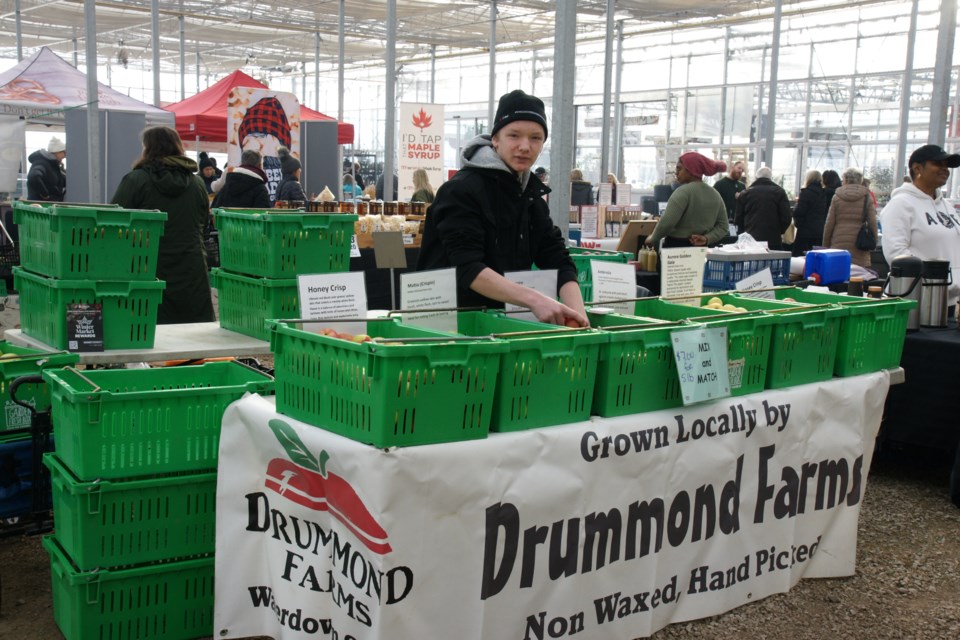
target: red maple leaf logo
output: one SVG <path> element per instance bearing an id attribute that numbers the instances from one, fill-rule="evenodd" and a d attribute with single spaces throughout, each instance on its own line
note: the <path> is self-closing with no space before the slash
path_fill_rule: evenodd
<path id="1" fill-rule="evenodd" d="M 428 127 L 432 124 L 432 117 L 425 113 L 422 108 L 419 113 L 414 115 L 412 119 L 413 125 L 421 129 L 422 130 Z"/>

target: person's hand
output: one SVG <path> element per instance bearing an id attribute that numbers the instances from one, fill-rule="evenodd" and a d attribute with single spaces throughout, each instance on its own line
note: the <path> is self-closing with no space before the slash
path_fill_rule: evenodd
<path id="1" fill-rule="evenodd" d="M 652 238 L 648 235 L 644 240 L 644 245 L 648 246 L 652 246 L 653 244 Z"/>
<path id="2" fill-rule="evenodd" d="M 705 235 L 693 234 L 689 236 L 689 240 L 693 246 L 707 246 L 707 238 Z"/>
<path id="3" fill-rule="evenodd" d="M 587 318 L 582 314 L 554 299 L 541 295 L 534 302 L 529 308 L 540 322 L 564 326 L 573 326 L 574 322 L 579 327 L 585 327 L 589 325 Z"/>

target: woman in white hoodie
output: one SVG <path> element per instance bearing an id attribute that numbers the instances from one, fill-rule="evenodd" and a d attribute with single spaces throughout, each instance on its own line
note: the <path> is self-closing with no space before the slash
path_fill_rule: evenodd
<path id="1" fill-rule="evenodd" d="M 948 289 L 948 308 L 952 311 L 960 295 L 960 216 L 946 200 L 940 190 L 949 180 L 949 169 L 960 167 L 960 155 L 948 153 L 936 145 L 923 145 L 910 155 L 908 167 L 913 183 L 905 184 L 895 190 L 891 199 L 881 212 L 880 219 L 882 230 L 882 249 L 888 265 L 895 257 L 906 254 L 926 260 L 947 260 L 951 263 L 952 283 Z"/>

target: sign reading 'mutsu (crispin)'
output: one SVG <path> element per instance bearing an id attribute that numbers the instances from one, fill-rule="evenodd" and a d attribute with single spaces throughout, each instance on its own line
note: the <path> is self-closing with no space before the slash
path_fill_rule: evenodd
<path id="1" fill-rule="evenodd" d="M 496 434 L 480 441 L 379 450 L 276 414 L 272 402 L 252 395 L 232 405 L 224 416 L 218 482 L 215 638 L 268 635 L 278 639 L 351 638 L 358 640 L 444 638 L 624 638 L 645 636 L 672 622 L 713 615 L 789 588 L 802 578 L 850 575 L 854 570 L 857 521 L 888 380 L 885 372 L 710 402 L 687 408 L 590 421 L 524 433 Z"/>

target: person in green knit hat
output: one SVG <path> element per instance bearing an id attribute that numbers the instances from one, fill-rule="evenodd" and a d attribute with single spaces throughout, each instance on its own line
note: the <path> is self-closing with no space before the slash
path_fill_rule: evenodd
<path id="1" fill-rule="evenodd" d="M 720 194 L 712 187 L 703 182 L 703 175 L 710 176 L 727 169 L 723 161 L 715 161 L 697 152 L 689 152 L 680 156 L 676 164 L 676 178 L 680 185 L 669 198 L 666 209 L 652 233 L 644 243 L 658 247 L 662 241 L 662 248 L 700 246 L 709 246 L 717 243 L 728 234 L 729 227 L 726 207 Z"/>

